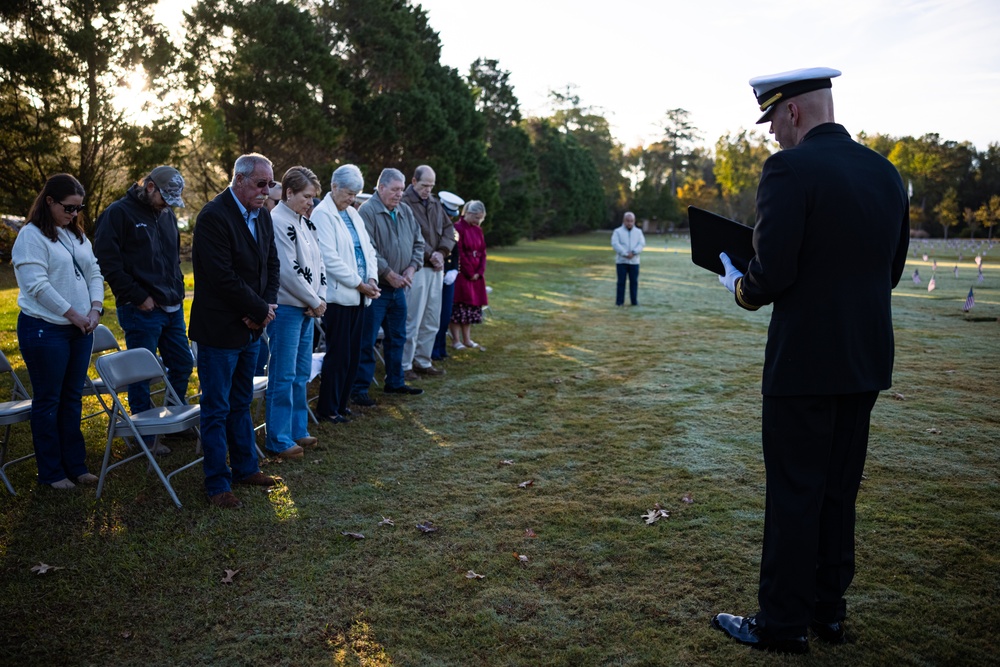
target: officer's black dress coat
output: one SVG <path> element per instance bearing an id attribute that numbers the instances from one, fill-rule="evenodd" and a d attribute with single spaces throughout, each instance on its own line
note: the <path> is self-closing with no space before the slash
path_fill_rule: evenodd
<path id="1" fill-rule="evenodd" d="M 847 394 L 885 389 L 890 387 L 894 348 L 889 295 L 900 279 L 905 264 L 909 233 L 908 199 L 900 175 L 888 159 L 854 141 L 842 126 L 829 122 L 812 129 L 797 146 L 776 153 L 766 161 L 757 193 L 757 222 L 752 236 L 756 255 L 737 285 L 736 300 L 742 307 L 753 310 L 774 303 L 766 345 L 762 393 L 771 396 Z"/>

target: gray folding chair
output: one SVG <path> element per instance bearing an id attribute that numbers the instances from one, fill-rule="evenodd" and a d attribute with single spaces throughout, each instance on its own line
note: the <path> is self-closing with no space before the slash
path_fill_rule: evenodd
<path id="1" fill-rule="evenodd" d="M 11 495 L 16 495 L 13 486 L 4 472 L 7 467 L 15 463 L 29 459 L 35 456 L 34 451 L 30 454 L 5 462 L 11 431 L 14 424 L 29 421 L 31 417 L 31 398 L 12 368 L 5 355 L 0 351 L 0 374 L 10 374 L 12 383 L 12 393 L 10 401 L 0 402 L 0 425 L 5 427 L 4 437 L 0 445 L 0 477 Z"/>
<path id="2" fill-rule="evenodd" d="M 89 375 L 84 380 L 83 396 L 95 396 L 103 409 L 83 416 L 82 421 L 104 414 L 112 414 L 111 406 L 102 398 L 109 393 L 100 377 L 94 378 Z M 113 332 L 105 325 L 99 324 L 94 332 L 93 340 L 92 357 L 112 351 L 120 351 L 121 347 Z"/>
<path id="3" fill-rule="evenodd" d="M 185 405 L 171 387 L 163 367 L 152 352 L 142 347 L 101 356 L 94 362 L 98 372 L 112 400 L 112 410 L 110 415 L 107 443 L 96 494 L 98 499 L 101 495 L 107 474 L 110 470 L 136 459 L 146 457 L 149 468 L 156 473 L 176 505 L 181 508 L 181 503 L 170 483 L 170 478 L 180 472 L 198 464 L 203 460 L 201 456 L 165 475 L 145 442 L 145 437 L 182 432 L 194 427 L 197 431 L 200 421 L 200 404 Z M 165 385 L 163 405 L 130 415 L 120 397 L 130 384 L 144 381 L 161 382 Z M 118 437 L 133 441 L 140 451 L 109 466 L 113 441 Z"/>

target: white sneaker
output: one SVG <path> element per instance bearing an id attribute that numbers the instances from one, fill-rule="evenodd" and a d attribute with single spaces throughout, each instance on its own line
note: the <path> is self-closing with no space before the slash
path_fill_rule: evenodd
<path id="1" fill-rule="evenodd" d="M 50 484 L 52 488 L 60 490 L 67 490 L 75 488 L 75 484 L 67 478 L 58 481 Z"/>

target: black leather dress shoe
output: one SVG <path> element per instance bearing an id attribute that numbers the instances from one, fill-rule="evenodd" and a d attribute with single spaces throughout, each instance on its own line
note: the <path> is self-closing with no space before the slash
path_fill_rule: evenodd
<path id="1" fill-rule="evenodd" d="M 814 620 L 810 622 L 809 626 L 813 633 L 822 641 L 831 644 L 842 644 L 846 643 L 846 630 L 843 622 L 841 621 L 830 623 L 824 623 Z"/>
<path id="2" fill-rule="evenodd" d="M 771 638 L 758 626 L 754 617 L 744 617 L 722 613 L 712 618 L 712 626 L 738 642 L 758 650 L 779 653 L 804 654 L 808 652 L 808 640 L 806 636 L 790 638 Z"/>
<path id="3" fill-rule="evenodd" d="M 424 393 L 424 389 L 417 388 L 404 384 L 397 387 L 384 387 L 383 392 L 389 394 L 394 394 L 417 395 Z"/>

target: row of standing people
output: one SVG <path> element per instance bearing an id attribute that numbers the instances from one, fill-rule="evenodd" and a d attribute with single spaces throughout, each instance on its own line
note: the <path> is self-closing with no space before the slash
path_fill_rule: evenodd
<path id="1" fill-rule="evenodd" d="M 353 415 L 347 404 L 374 406 L 367 389 L 374 378 L 374 346 L 379 327 L 386 328 L 386 393 L 417 394 L 422 391 L 405 384 L 401 351 L 412 334 L 413 357 L 426 349 L 416 337 L 421 317 L 411 325 L 407 313 L 415 274 L 439 272 L 458 239 L 449 225 L 441 225 L 438 241 L 451 234 L 452 246 L 423 255 L 424 231 L 402 199 L 403 175 L 396 169 L 385 169 L 373 198 L 358 211 L 352 204 L 364 186 L 360 169 L 348 164 L 334 171 L 329 194 L 313 209 L 314 198 L 322 191 L 317 176 L 304 167 L 292 167 L 277 184 L 270 161 L 254 153 L 237 159 L 230 186 L 202 209 L 195 228 L 192 257 L 195 285 L 189 335 L 198 345 L 206 490 L 212 504 L 230 509 L 241 504 L 231 492 L 232 483 L 271 486 L 278 480 L 260 472 L 249 408 L 261 333 L 266 329 L 271 342 L 267 399 L 268 451 L 283 458 L 298 458 L 318 440 L 309 434 L 305 390 L 311 366 L 314 317 L 322 319 L 327 341 L 317 413 L 324 422 L 343 423 Z M 183 318 L 184 281 L 180 266 L 180 238 L 173 206 L 183 206 L 184 179 L 176 169 L 161 165 L 100 215 L 92 245 L 77 218 L 85 195 L 82 185 L 68 173 L 51 177 L 40 192 L 11 252 L 19 289 L 18 339 L 33 389 L 32 432 L 40 483 L 62 489 L 98 481 L 87 468 L 81 424 L 83 382 L 89 363 L 93 332 L 103 315 L 104 279 L 113 291 L 126 345 L 159 351 L 174 391 L 185 397 L 194 363 Z M 478 225 L 486 215 L 481 202 L 470 201 L 465 216 L 478 224 L 458 220 L 456 228 L 469 227 L 466 238 L 474 247 L 457 284 L 459 309 L 485 306 L 484 246 Z M 136 413 L 151 407 L 148 384 L 129 386 L 130 409 Z M 423 181 L 423 200 L 441 204 L 431 194 L 435 175 L 419 167 L 407 195 Z M 424 307 L 427 319 L 440 317 L 440 298 L 436 310 Z M 391 224 L 378 227 L 378 215 L 386 213 Z M 264 206 L 273 194 L 276 205 Z"/>

